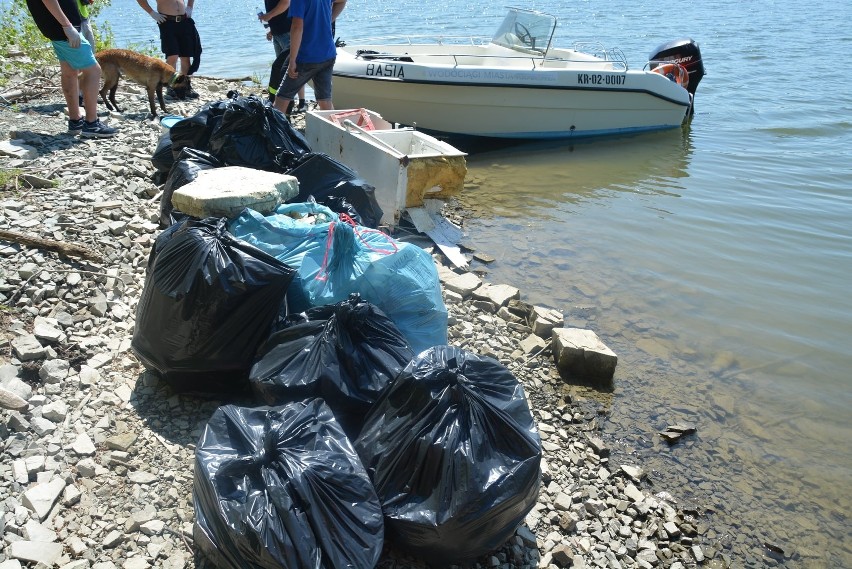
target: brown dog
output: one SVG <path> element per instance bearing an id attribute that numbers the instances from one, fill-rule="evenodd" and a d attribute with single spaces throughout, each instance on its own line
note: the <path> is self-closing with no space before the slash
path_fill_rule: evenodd
<path id="1" fill-rule="evenodd" d="M 178 74 L 175 69 L 164 61 L 129 50 L 123 49 L 109 49 L 96 52 L 96 58 L 102 70 L 103 86 L 99 93 L 108 109 L 121 111 L 116 102 L 115 97 L 120 75 L 146 87 L 149 101 L 151 114 L 157 116 L 154 97 L 155 92 L 162 112 L 167 113 L 163 97 L 163 86 L 169 86 L 179 92 L 188 88 L 189 80 L 186 75 Z"/>

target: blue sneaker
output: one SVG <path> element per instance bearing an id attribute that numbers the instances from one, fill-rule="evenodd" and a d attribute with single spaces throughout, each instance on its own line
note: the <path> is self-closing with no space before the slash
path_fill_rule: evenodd
<path id="1" fill-rule="evenodd" d="M 68 120 L 68 134 L 78 134 L 82 132 L 85 122 L 83 118 L 75 120 Z"/>
<path id="2" fill-rule="evenodd" d="M 85 122 L 82 129 L 81 137 L 88 138 L 109 138 L 114 136 L 118 132 L 117 128 L 106 126 L 97 119 L 92 122 Z"/>

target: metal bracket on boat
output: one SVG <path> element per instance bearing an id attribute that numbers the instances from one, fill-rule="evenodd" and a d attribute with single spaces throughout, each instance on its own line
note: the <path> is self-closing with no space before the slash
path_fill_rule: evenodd
<path id="1" fill-rule="evenodd" d="M 347 130 L 350 134 L 354 130 L 356 134 L 362 134 L 371 138 L 375 142 L 393 153 L 399 159 L 403 166 L 407 166 L 410 161 L 409 156 L 377 137 L 371 132 L 357 125 L 347 118 L 343 123 Z"/>

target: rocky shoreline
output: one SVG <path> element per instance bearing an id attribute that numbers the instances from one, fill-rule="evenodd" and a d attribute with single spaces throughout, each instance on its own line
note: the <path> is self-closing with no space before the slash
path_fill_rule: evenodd
<path id="1" fill-rule="evenodd" d="M 195 444 L 208 418 L 221 403 L 176 394 L 146 371 L 130 351 L 136 304 L 142 291 L 149 251 L 158 233 L 160 188 L 152 182 L 151 158 L 160 134 L 159 126 L 144 120 L 147 108 L 142 90 L 123 81 L 119 95 L 128 114 L 101 117 L 122 130 L 113 140 L 82 140 L 66 134 L 66 118 L 60 92 L 2 108 L 0 167 L 22 171 L 0 191 L 0 230 L 42 239 L 38 244 L 0 236 L 0 422 L 4 459 L 0 465 L 0 527 L 5 538 L 0 553 L 0 569 L 37 566 L 79 568 L 206 567 L 193 542 L 192 469 Z M 450 315 L 450 342 L 473 352 L 497 358 L 523 383 L 542 438 L 544 456 L 542 485 L 538 503 L 509 543 L 471 566 L 508 568 L 563 567 L 650 568 L 729 567 L 729 556 L 701 538 L 709 528 L 696 511 L 678 506 L 666 492 L 650 491 L 641 465 L 615 461 L 599 431 L 605 414 L 592 399 L 569 394 L 555 368 L 549 346 L 531 340 L 532 330 L 521 314 L 530 308 L 522 303 L 498 312 L 492 302 L 465 297 L 444 287 L 445 299 Z M 231 88 L 248 94 L 249 89 L 233 82 L 198 78 L 192 83 L 202 96 L 197 102 L 170 102 L 170 112 L 191 116 L 204 102 L 222 99 Z M 378 567 L 427 567 L 427 561 L 387 548 Z M 448 267 L 441 267 L 442 280 L 456 276 Z M 19 157 L 9 141 L 18 140 Z"/>

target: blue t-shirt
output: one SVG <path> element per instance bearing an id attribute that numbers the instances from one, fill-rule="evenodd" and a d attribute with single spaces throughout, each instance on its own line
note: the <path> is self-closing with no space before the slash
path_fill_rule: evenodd
<path id="1" fill-rule="evenodd" d="M 304 22 L 302 39 L 296 63 L 318 63 L 332 59 L 336 56 L 336 52 L 331 25 L 331 0 L 291 0 L 288 15 L 292 18 L 302 18 Z"/>

